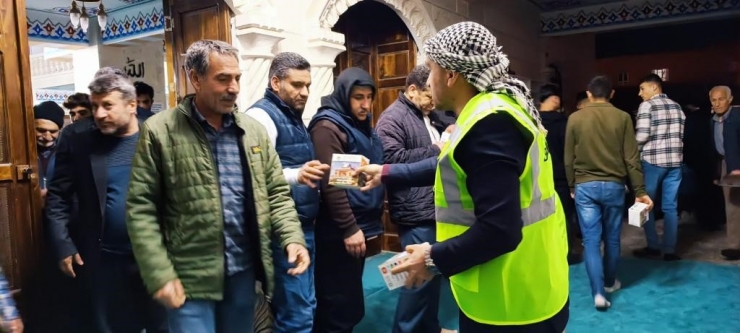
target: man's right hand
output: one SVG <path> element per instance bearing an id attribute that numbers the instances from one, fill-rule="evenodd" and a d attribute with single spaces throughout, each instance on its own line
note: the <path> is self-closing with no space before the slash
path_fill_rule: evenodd
<path id="1" fill-rule="evenodd" d="M 184 289 L 179 279 L 176 279 L 165 284 L 161 289 L 154 293 L 153 298 L 167 308 L 172 309 L 177 309 L 181 307 L 184 303 L 186 299 Z"/>
<path id="2" fill-rule="evenodd" d="M 60 270 L 66 275 L 75 279 L 76 275 L 72 264 L 76 264 L 80 266 L 84 265 L 84 264 L 78 252 L 76 254 L 67 257 L 61 260 L 59 264 Z"/>
<path id="3" fill-rule="evenodd" d="M 643 195 L 635 198 L 635 203 L 642 203 L 648 205 L 648 210 L 652 210 L 654 204 L 650 197 L 647 195 Z"/>
<path id="4" fill-rule="evenodd" d="M 348 253 L 356 258 L 360 258 L 364 257 L 366 251 L 366 247 L 364 234 L 362 230 L 358 230 L 355 234 L 345 239 L 344 238 L 345 247 Z"/>
<path id="5" fill-rule="evenodd" d="M 362 166 L 355 170 L 353 175 L 356 176 L 363 174 L 365 178 L 365 186 L 359 189 L 364 192 L 372 189 L 382 185 L 381 175 L 382 176 L 383 165 L 373 164 Z"/>
<path id="6" fill-rule="evenodd" d="M 311 160 L 313 161 L 306 162 L 300 169 L 298 173 L 298 183 L 308 186 L 312 188 L 316 188 L 316 182 L 320 181 L 323 177 L 325 172 L 327 172 L 330 168 L 328 164 L 323 164 L 317 160 Z"/>

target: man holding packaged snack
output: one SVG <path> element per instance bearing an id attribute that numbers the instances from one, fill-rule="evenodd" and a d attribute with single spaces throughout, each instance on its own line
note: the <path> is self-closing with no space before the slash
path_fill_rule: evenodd
<path id="1" fill-rule="evenodd" d="M 329 185 L 329 175 L 325 175 L 322 182 L 320 211 L 316 223 L 316 255 L 315 278 L 317 306 L 313 332 L 351 332 L 364 316 L 364 298 L 362 280 L 367 240 L 375 239 L 382 234 L 382 220 L 384 192 L 381 187 L 366 192 Z M 352 67 L 342 72 L 336 80 L 333 93 L 322 98 L 321 106 L 308 127 L 314 144 L 318 160 L 325 164 L 330 164 L 334 154 L 352 154 L 365 156 L 372 163 L 382 163 L 383 149 L 381 141 L 371 126 L 371 106 L 377 90 L 371 76 L 364 70 Z"/>
<path id="2" fill-rule="evenodd" d="M 428 81 L 436 108 L 455 110 L 458 115 L 456 126 L 438 161 L 434 158 L 403 165 L 371 165 L 356 171 L 369 177 L 364 191 L 382 183 L 422 186 L 433 184 L 436 212 L 437 244 L 427 243 L 407 246 L 408 258 L 405 263 L 393 269 L 393 273 L 408 272 L 407 286 L 419 285 L 439 273 L 450 278 L 453 293 L 460 309 L 460 331 L 465 332 L 563 332 L 569 318 L 567 244 L 565 217 L 555 189 L 551 160 L 539 116 L 526 85 L 508 74 L 509 60 L 496 44 L 496 39 L 487 28 L 475 22 L 462 22 L 443 29 L 425 43 L 424 49 L 431 72 Z"/>
<path id="3" fill-rule="evenodd" d="M 625 202 L 625 179 L 629 179 L 635 193 L 635 202 L 646 204 L 649 208 L 653 205 L 650 197 L 646 194 L 636 141 L 630 115 L 608 103 L 614 92 L 610 80 L 603 76 L 597 76 L 590 81 L 587 91 L 589 102 L 585 107 L 570 116 L 566 130 L 565 153 L 564 157 L 566 174 L 575 201 L 579 222 L 583 237 L 585 264 L 590 281 L 595 308 L 602 310 L 611 306 L 605 295 L 620 289 L 621 285 L 616 276 L 621 249 L 621 233 Z M 604 256 L 600 255 L 602 240 L 604 244 Z"/>
<path id="4" fill-rule="evenodd" d="M 245 112 L 261 123 L 266 129 L 268 135 L 280 158 L 285 179 L 291 186 L 291 194 L 296 206 L 310 256 L 314 261 L 314 222 L 319 210 L 319 193 L 316 182 L 320 181 L 329 166 L 316 160 L 313 144 L 301 117 L 307 101 L 311 81 L 310 64 L 303 56 L 292 52 L 284 52 L 276 55 L 269 70 L 269 83 L 264 96 Z M 306 273 L 299 275 L 292 275 L 287 272 L 292 266 L 284 255 L 279 242 L 273 238 L 272 244 L 273 260 L 276 267 L 275 278 L 275 287 L 272 300 L 275 318 L 273 333 L 311 333 L 316 303 L 313 272 L 313 265 L 309 267 Z"/>

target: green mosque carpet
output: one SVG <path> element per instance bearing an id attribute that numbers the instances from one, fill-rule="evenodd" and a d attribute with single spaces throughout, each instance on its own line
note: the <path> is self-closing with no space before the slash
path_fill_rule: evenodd
<path id="1" fill-rule="evenodd" d="M 599 312 L 594 309 L 587 275 L 583 264 L 570 266 L 570 319 L 567 333 L 585 333 L 589 332 L 611 333 L 615 332 L 636 333 L 740 333 L 740 267 L 689 261 L 669 262 L 628 258 L 622 258 L 618 272 L 623 287 L 611 296 L 612 306 L 607 312 Z M 394 254 L 382 253 L 367 259 L 364 277 L 366 315 L 363 320 L 356 328 L 355 333 L 390 333 L 399 291 L 388 291 L 377 268 L 382 262 Z M 457 309 L 451 300 L 443 299 L 440 306 L 440 321 L 444 328 L 457 329 Z"/>

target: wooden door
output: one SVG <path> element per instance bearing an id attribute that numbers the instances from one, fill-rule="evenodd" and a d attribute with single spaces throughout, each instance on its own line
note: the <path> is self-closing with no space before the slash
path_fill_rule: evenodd
<path id="1" fill-rule="evenodd" d="M 231 44 L 230 17 L 230 9 L 224 0 L 201 0 L 197 1 L 187 0 L 164 0 L 164 10 L 166 23 L 165 34 L 165 44 L 167 64 L 167 74 L 172 82 L 168 82 L 169 96 L 168 104 L 173 107 L 184 96 L 195 92 L 188 80 L 184 60 L 186 50 L 193 43 L 202 39 L 209 39 L 220 40 Z"/>
<path id="2" fill-rule="evenodd" d="M 416 46 L 412 37 L 405 24 L 395 12 L 386 5 L 373 1 L 362 1 L 347 10 L 336 24 L 333 30 L 345 34 L 347 50 L 337 57 L 334 72 L 335 77 L 345 69 L 351 67 L 361 67 L 370 73 L 376 83 L 378 90 L 372 107 L 373 121 L 373 127 L 383 111 L 397 99 L 398 95 L 405 87 L 406 76 L 412 70 L 416 63 Z M 383 217 L 384 233 L 382 240 L 382 249 L 389 251 L 400 251 L 401 247 L 396 225 L 391 222 L 386 201 Z"/>
<path id="3" fill-rule="evenodd" d="M 26 22 L 25 0 L 0 0 L 0 260 L 5 275 L 14 291 L 19 292 L 36 276 L 40 258 L 43 236 L 40 220 L 41 212 L 41 201 L 39 185 L 36 174 L 36 150 L 33 120 L 30 64 Z"/>

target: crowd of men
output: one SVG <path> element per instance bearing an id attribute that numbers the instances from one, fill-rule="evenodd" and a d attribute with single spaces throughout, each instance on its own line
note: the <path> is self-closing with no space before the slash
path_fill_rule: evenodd
<path id="1" fill-rule="evenodd" d="M 271 65 L 264 97 L 243 111 L 235 109 L 241 78 L 238 49 L 222 41 L 200 40 L 189 46 L 184 59 L 195 94 L 184 97 L 176 107 L 151 115 L 153 91 L 112 68 L 100 69 L 89 86 L 89 94 L 73 94 L 65 104 L 74 123 L 65 127 L 62 109 L 43 102 L 35 110 L 46 224 L 58 269 L 73 280 L 81 310 L 73 311 L 80 332 L 248 333 L 268 329 L 274 332 L 351 332 L 365 315 L 362 279 L 368 243 L 383 234 L 382 215 L 386 191 L 392 221 L 398 225 L 401 242 L 410 256 L 393 271 L 410 273 L 396 307 L 393 332 L 441 332 L 438 316 L 441 283 L 449 283 L 459 311 L 459 329 L 463 332 L 563 332 L 569 319 L 568 264 L 579 261 L 574 251 L 579 230 L 596 309 L 609 308 L 607 293 L 620 289 L 617 271 L 626 190 L 631 188 L 637 201 L 652 207 L 652 198 L 661 193 L 665 228 L 661 242 L 652 216 L 645 229 L 648 246 L 635 254 L 676 260 L 677 218 L 676 197 L 681 178 L 684 117 L 680 107 L 663 94 L 661 78 L 649 75 L 640 86 L 641 105 L 635 130 L 629 115 L 608 103 L 614 92 L 608 78 L 598 76 L 589 83 L 586 103 L 568 119 L 560 113 L 560 96 L 544 88 L 537 107 L 526 84 L 509 75 L 509 61 L 488 29 L 477 23 L 461 22 L 442 30 L 423 45 L 428 61 L 409 72 L 405 89 L 372 127 L 371 107 L 378 89 L 370 74 L 359 68 L 344 69 L 307 127 L 302 120 L 311 85 L 311 64 L 301 55 L 289 52 L 277 54 Z M 740 174 L 737 111 L 730 115 L 731 91 L 719 86 L 710 93 L 716 115 L 716 147 L 723 174 Z M 372 163 L 355 171 L 367 181 L 361 191 L 328 185 L 328 173 L 333 154 L 361 154 Z M 740 220 L 727 191 L 728 237 L 732 241 Z M 1 320 L 12 333 L 23 331 L 18 313 L 6 311 Z M 740 244 L 733 243 L 722 253 L 730 259 L 740 251 Z M 11 310 L 3 283 L 0 279 L 0 301 Z M 263 321 L 268 311 L 274 315 L 274 323 Z M 602 261 L 600 242 L 606 250 Z"/>

